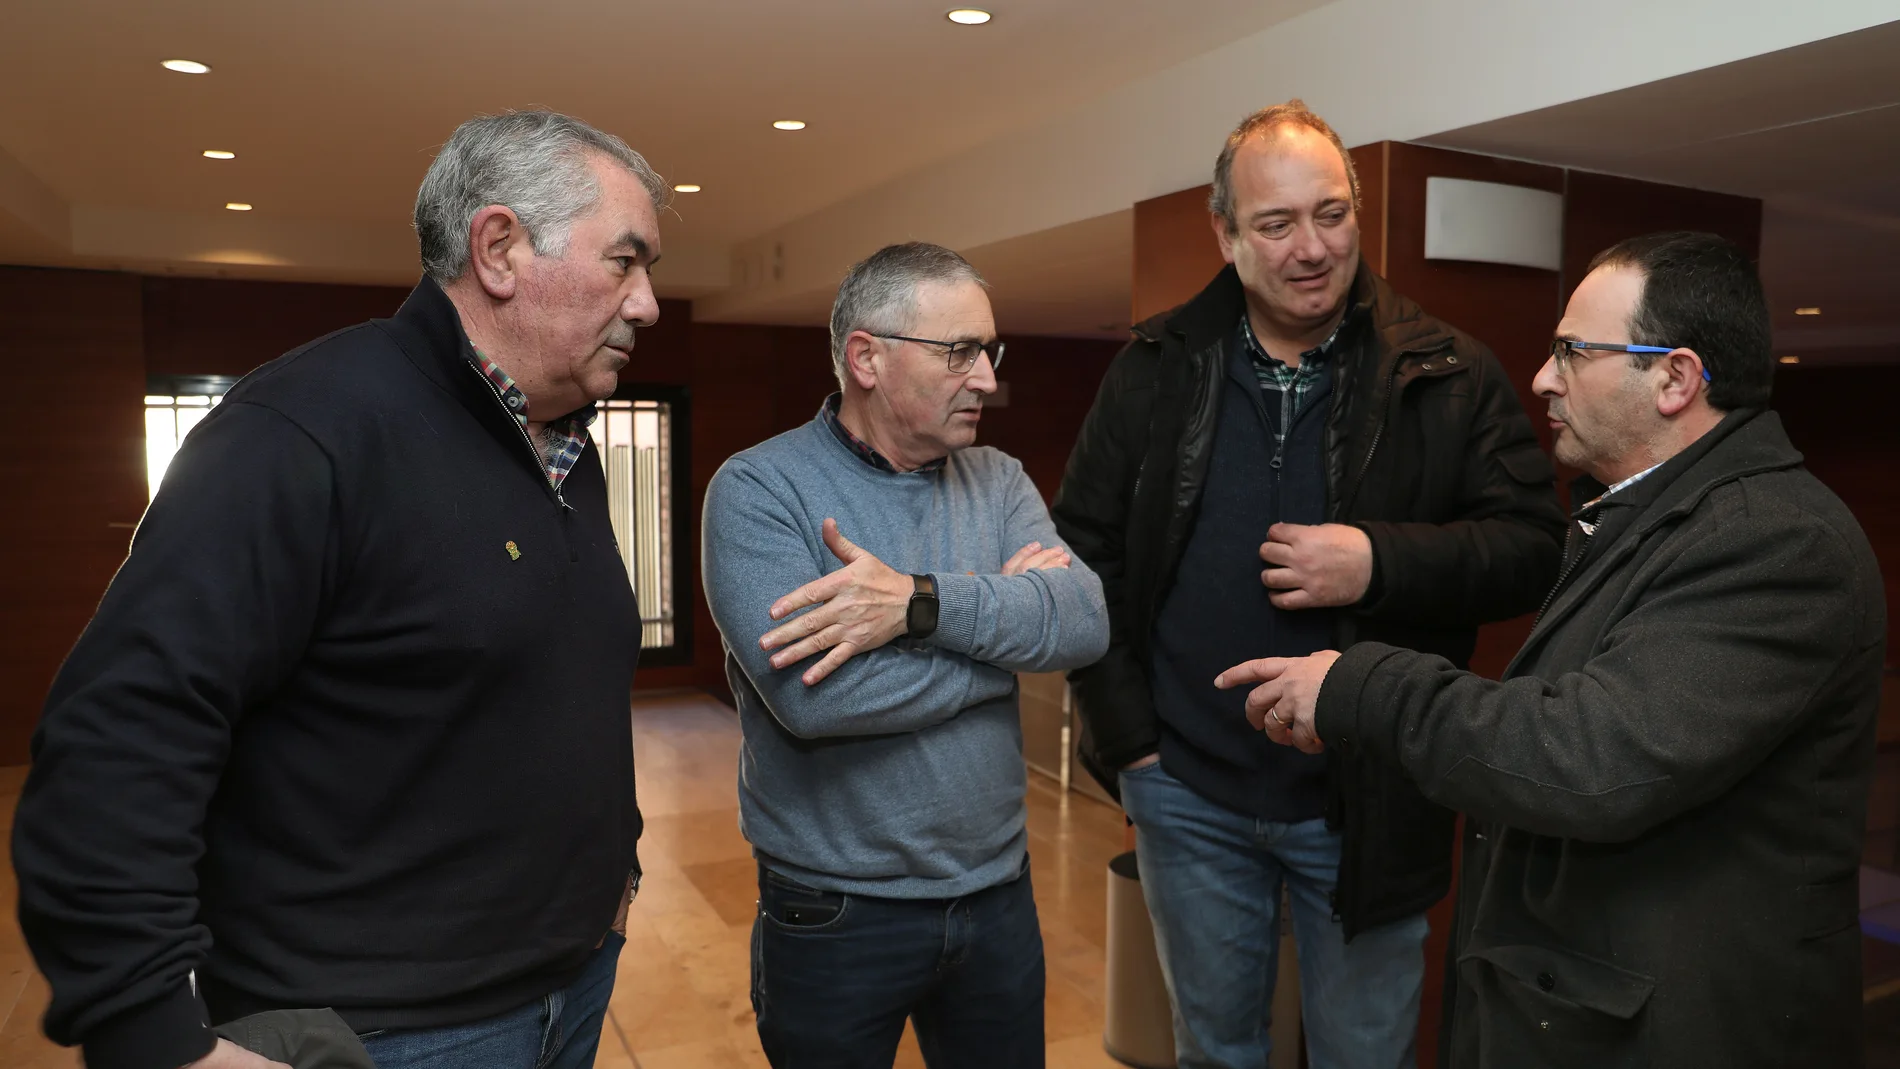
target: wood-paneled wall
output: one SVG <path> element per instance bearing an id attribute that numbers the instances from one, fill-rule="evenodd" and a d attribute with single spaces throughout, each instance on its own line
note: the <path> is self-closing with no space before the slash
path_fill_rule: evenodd
<path id="1" fill-rule="evenodd" d="M 0 423 L 0 485 L 5 485 L 6 519 L 0 523 L 0 765 L 26 762 L 30 735 L 52 677 L 87 622 L 125 553 L 132 531 L 146 504 L 143 401 L 145 381 L 139 280 L 124 274 L 0 267 L 0 366 L 5 368 L 8 413 Z"/>

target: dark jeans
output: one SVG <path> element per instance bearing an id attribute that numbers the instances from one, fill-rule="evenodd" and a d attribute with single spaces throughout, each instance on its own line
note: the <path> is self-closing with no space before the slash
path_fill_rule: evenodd
<path id="1" fill-rule="evenodd" d="M 762 1046 L 775 1069 L 890 1069 L 907 1019 L 911 1019 L 929 1069 L 1041 1069 L 1045 1058 L 1044 1021 L 1045 962 L 1028 866 L 1014 881 L 956 899 L 902 900 L 820 892 L 760 868 L 760 907 L 752 942 L 752 995 Z"/>
<path id="2" fill-rule="evenodd" d="M 590 1069 L 594 1063 L 603 1023 L 614 986 L 618 957 L 626 940 L 611 932 L 572 984 L 508 1013 L 468 1024 L 429 1029 L 377 1031 L 360 1037 L 379 1069 Z"/>

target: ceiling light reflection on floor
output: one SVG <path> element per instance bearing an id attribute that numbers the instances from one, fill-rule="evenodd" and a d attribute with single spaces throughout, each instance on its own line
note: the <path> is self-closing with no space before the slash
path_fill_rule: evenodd
<path id="1" fill-rule="evenodd" d="M 230 151 L 222 150 L 209 149 L 203 151 L 202 155 L 206 158 L 218 160 L 229 160 L 235 158 L 235 153 Z"/>
<path id="2" fill-rule="evenodd" d="M 245 212 L 253 210 L 253 205 L 249 203 L 237 202 L 228 202 L 225 206 L 226 210 Z"/>
<path id="3" fill-rule="evenodd" d="M 783 131 L 795 131 L 805 129 L 806 123 L 800 120 L 783 119 L 775 121 L 773 124 L 774 128 Z"/>
<path id="4" fill-rule="evenodd" d="M 208 65 L 197 61 L 181 59 L 171 59 L 162 61 L 161 66 L 168 70 L 181 73 L 198 75 L 209 73 L 211 69 Z"/>
<path id="5" fill-rule="evenodd" d="M 992 17 L 991 13 L 982 9 L 964 8 L 949 11 L 946 16 L 950 21 L 962 25 L 981 25 L 989 22 Z"/>

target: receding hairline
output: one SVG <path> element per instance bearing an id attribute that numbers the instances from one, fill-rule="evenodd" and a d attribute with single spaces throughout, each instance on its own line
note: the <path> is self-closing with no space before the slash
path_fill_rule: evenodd
<path id="1" fill-rule="evenodd" d="M 1342 151 L 1338 150 L 1326 134 L 1294 118 L 1286 118 L 1251 133 L 1235 148 L 1234 163 L 1239 164 L 1241 154 L 1254 144 L 1269 145 L 1283 139 L 1282 129 L 1292 128 L 1303 132 L 1318 143 L 1335 162 L 1337 169 L 1336 177 L 1342 188 L 1342 193 L 1324 198 L 1315 206 L 1319 211 L 1332 204 L 1339 204 L 1351 209 L 1355 207 L 1352 172 Z M 1247 221 L 1255 221 L 1277 214 L 1294 214 L 1308 206 L 1276 205 L 1251 211 L 1246 216 Z M 1231 209 L 1238 222 L 1239 206 L 1237 202 Z"/>

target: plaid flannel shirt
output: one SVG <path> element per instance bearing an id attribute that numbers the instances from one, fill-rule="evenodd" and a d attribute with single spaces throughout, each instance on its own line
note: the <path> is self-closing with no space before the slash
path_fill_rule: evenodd
<path id="1" fill-rule="evenodd" d="M 1299 367 L 1292 367 L 1269 355 L 1253 333 L 1248 315 L 1244 311 L 1239 321 L 1244 341 L 1248 349 L 1257 379 L 1262 391 L 1283 395 L 1281 429 L 1285 430 L 1303 407 L 1325 364 L 1330 358 L 1352 315 L 1351 308 L 1323 342 L 1301 354 Z"/>
<path id="2" fill-rule="evenodd" d="M 589 435 L 589 427 L 597 416 L 597 409 L 592 405 L 581 410 L 547 423 L 549 443 L 534 443 L 542 457 L 545 473 L 551 485 L 557 492 L 585 450 Z M 513 379 L 502 368 L 480 351 L 471 349 L 474 363 L 496 390 L 503 404 L 525 432 L 528 424 L 528 401 Z"/>

